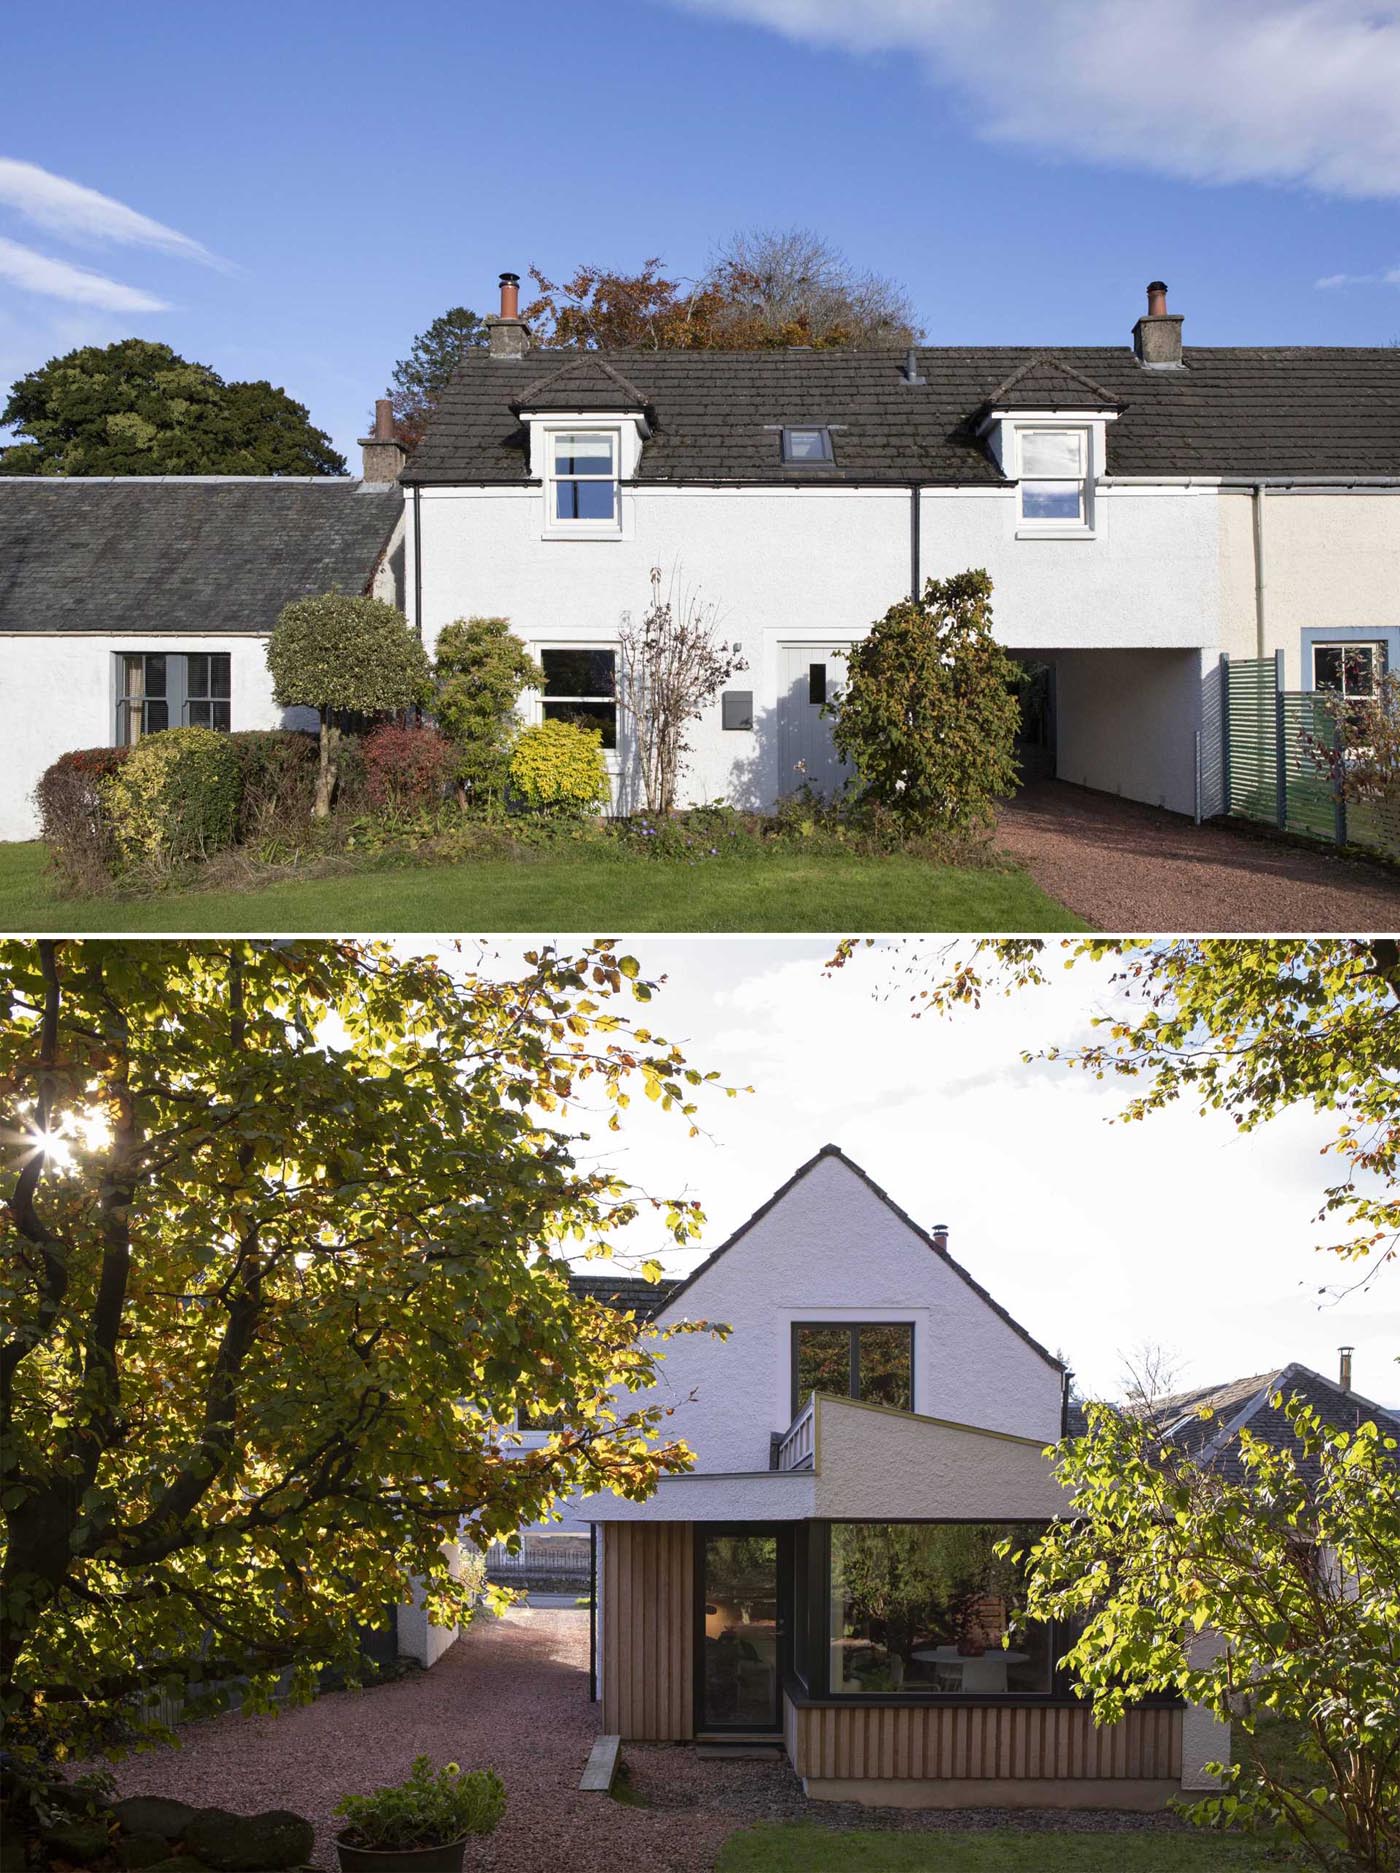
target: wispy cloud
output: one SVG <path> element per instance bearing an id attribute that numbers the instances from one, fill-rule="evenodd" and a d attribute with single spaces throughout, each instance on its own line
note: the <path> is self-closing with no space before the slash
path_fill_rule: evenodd
<path id="1" fill-rule="evenodd" d="M 1116 0 L 823 0 L 671 0 L 689 10 L 766 26 L 796 40 L 858 51 L 898 51 L 919 56 L 935 79 L 958 90 L 972 105 L 981 135 L 1060 155 L 1135 167 L 1205 183 L 1286 182 L 1354 198 L 1400 196 L 1400 0 L 1179 0 L 1158 0 L 1146 9 Z"/>
<path id="2" fill-rule="evenodd" d="M 97 191 L 48 172 L 36 164 L 0 156 L 0 203 L 8 205 L 30 222 L 75 243 L 145 247 L 221 269 L 229 266 L 201 243 Z"/>
<path id="3" fill-rule="evenodd" d="M 156 312 L 169 310 L 168 302 L 94 271 L 54 259 L 0 235 L 0 278 L 31 292 L 113 312 Z"/>
<path id="4" fill-rule="evenodd" d="M 1400 266 L 1383 271 L 1364 274 L 1353 274 L 1342 272 L 1324 276 L 1315 281 L 1315 288 L 1322 290 L 1331 290 L 1349 287 L 1381 284 L 1400 286 Z"/>

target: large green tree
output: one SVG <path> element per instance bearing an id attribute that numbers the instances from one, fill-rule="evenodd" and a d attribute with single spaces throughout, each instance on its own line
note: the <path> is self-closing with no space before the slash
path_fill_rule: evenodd
<path id="1" fill-rule="evenodd" d="M 19 475 L 344 475 L 347 466 L 324 432 L 314 427 L 305 407 L 265 380 L 228 383 L 207 365 L 186 361 L 164 344 L 129 338 L 104 347 L 83 347 L 51 360 L 14 383 L 0 421 L 19 430 L 21 439 L 0 451 L 0 473 Z"/>
<path id="2" fill-rule="evenodd" d="M 628 1318 L 570 1293 L 561 1255 L 599 1253 L 643 1205 L 589 1150 L 580 1162 L 575 1115 L 585 1101 L 617 1126 L 635 1089 L 689 1121 L 701 1073 L 626 1010 L 653 993 L 633 960 L 602 944 L 572 956 L 544 949 L 504 979 L 358 942 L 42 942 L 0 946 L 0 1083 L 4 1088 L 3 1320 L 0 1329 L 0 1691 L 11 1748 L 82 1749 L 135 1716 L 131 1698 L 162 1683 L 252 1674 L 255 1695 L 287 1666 L 304 1690 L 322 1666 L 354 1663 L 354 1632 L 421 1576 L 431 1613 L 446 1621 L 469 1612 L 442 1549 L 461 1529 L 479 1546 L 538 1518 L 574 1486 L 641 1496 L 691 1456 L 663 1433 L 665 1412 L 627 1400 L 655 1378 L 656 1345 Z M 520 1409 L 559 1413 L 563 1428 L 527 1452 L 511 1429 Z M 656 1200 L 658 1231 L 685 1243 L 698 1226 L 694 1204 Z"/>
<path id="3" fill-rule="evenodd" d="M 1203 1468 L 1161 1436 L 1151 1419 L 1090 1405 L 1088 1433 L 1059 1448 L 1056 1473 L 1073 1500 L 1074 1515 L 1056 1523 L 1029 1549 L 1027 1616 L 1067 1621 L 1078 1633 L 1066 1659 L 1100 1722 L 1111 1723 L 1142 1696 L 1178 1695 L 1236 1726 L 1235 1762 L 1218 1764 L 1223 1791 L 1196 1804 L 1193 1818 L 1208 1824 L 1282 1826 L 1318 1865 L 1390 1873 L 1400 1866 L 1400 1457 L 1395 1440 L 1365 1422 L 1354 1433 L 1332 1429 L 1301 1401 L 1276 1394 L 1295 1435 L 1292 1446 L 1274 1447 L 1243 1429 L 1238 1438 L 1238 1477 Z M 1278 1748 L 1280 1718 L 1299 1741 L 1293 1751 Z"/>
<path id="4" fill-rule="evenodd" d="M 475 312 L 463 307 L 453 307 L 435 319 L 414 339 L 407 356 L 396 363 L 391 376 L 391 391 L 397 435 L 410 451 L 421 441 L 431 415 L 457 364 L 467 352 L 484 347 L 489 336 L 484 322 Z"/>

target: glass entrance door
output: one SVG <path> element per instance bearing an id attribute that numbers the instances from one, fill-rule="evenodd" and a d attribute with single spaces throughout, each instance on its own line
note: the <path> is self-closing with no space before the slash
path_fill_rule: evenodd
<path id="1" fill-rule="evenodd" d="M 755 1528 L 737 1532 L 706 1532 L 702 1535 L 698 1586 L 701 1594 L 698 1712 L 701 1730 L 775 1731 L 781 1728 L 779 1638 L 779 1545 L 776 1531 Z"/>

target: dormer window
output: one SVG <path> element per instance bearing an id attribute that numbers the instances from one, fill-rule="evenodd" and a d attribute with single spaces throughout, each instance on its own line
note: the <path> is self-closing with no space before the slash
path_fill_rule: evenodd
<path id="1" fill-rule="evenodd" d="M 570 530 L 616 531 L 618 523 L 618 434 L 612 430 L 570 430 L 551 433 L 548 459 L 549 513 L 552 526 Z"/>
<path id="2" fill-rule="evenodd" d="M 834 464 L 834 454 L 830 430 L 824 426 L 807 427 L 784 427 L 782 431 L 782 459 L 787 466 L 825 466 Z"/>
<path id="3" fill-rule="evenodd" d="M 1081 428 L 1055 428 L 1025 427 L 1018 430 L 1019 449 L 1020 515 L 1022 523 L 1060 528 L 1087 526 L 1088 432 Z"/>

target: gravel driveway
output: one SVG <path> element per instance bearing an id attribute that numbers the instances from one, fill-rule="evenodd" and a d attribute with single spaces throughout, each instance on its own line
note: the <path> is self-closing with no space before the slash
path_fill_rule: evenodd
<path id="1" fill-rule="evenodd" d="M 482 1616 L 430 1671 L 364 1693 L 340 1692 L 273 1718 L 227 1716 L 189 1725 L 183 1746 L 134 1756 L 114 1766 L 121 1794 L 154 1793 L 245 1812 L 282 1806 L 307 1816 L 317 1827 L 317 1865 L 335 1869 L 333 1807 L 339 1796 L 403 1777 L 416 1753 L 500 1770 L 508 1789 L 508 1812 L 498 1831 L 468 1858 L 468 1868 L 523 1873 L 703 1873 L 734 1830 L 759 1820 L 811 1820 L 830 1825 L 930 1830 L 1007 1825 L 1029 1830 L 1179 1828 L 1171 1817 L 1102 1813 L 876 1810 L 806 1800 L 786 1761 L 704 1761 L 689 1747 L 628 1744 L 623 1752 L 637 1803 L 578 1793 L 577 1783 L 600 1721 L 587 1696 L 587 1618 L 578 1610 L 515 1610 L 499 1621 Z"/>
<path id="2" fill-rule="evenodd" d="M 1197 827 L 1184 817 L 1054 781 L 1033 782 L 1000 812 L 997 842 L 1022 863 L 1041 887 L 1100 930 L 1127 933 L 1392 933 L 1400 928 L 1400 871 L 1295 845 L 1216 820 Z"/>

